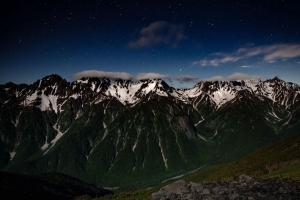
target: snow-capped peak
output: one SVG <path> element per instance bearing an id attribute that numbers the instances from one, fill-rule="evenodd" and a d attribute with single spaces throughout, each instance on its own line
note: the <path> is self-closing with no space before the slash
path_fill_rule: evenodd
<path id="1" fill-rule="evenodd" d="M 217 108 L 222 106 L 236 97 L 239 91 L 249 91 L 251 95 L 254 95 L 260 98 L 267 98 L 286 106 L 298 101 L 300 92 L 299 86 L 296 84 L 285 82 L 277 77 L 264 81 L 258 79 L 229 81 L 217 81 L 213 82 L 205 81 L 201 81 L 192 88 L 186 89 L 176 89 L 170 86 L 164 81 L 160 79 L 147 79 L 136 81 L 125 80 L 119 79 L 111 80 L 107 78 L 102 78 L 94 77 L 84 78 L 72 82 L 68 82 L 57 75 L 51 75 L 37 81 L 31 85 L 18 85 L 11 83 L 6 84 L 0 87 L 8 96 L 15 95 L 19 99 L 17 104 L 25 106 L 34 106 L 38 107 L 42 110 L 52 110 L 57 113 L 63 109 L 65 103 L 70 99 L 79 100 L 83 106 L 101 102 L 106 99 L 115 98 L 124 105 L 135 105 L 147 96 L 147 101 L 156 95 L 164 97 L 170 97 L 188 103 L 193 101 L 193 99 L 204 99 L 208 101 Z M 3 105 L 10 102 L 8 97 L 1 100 Z"/>
<path id="2" fill-rule="evenodd" d="M 169 87 L 163 80 L 157 79 L 149 79 L 141 80 L 136 82 L 132 82 L 127 80 L 126 81 L 119 79 L 117 79 L 110 85 L 104 93 L 108 96 L 111 96 L 117 98 L 121 103 L 125 105 L 128 104 L 134 104 L 140 100 L 142 98 L 150 93 L 154 93 L 161 96 L 169 96 L 168 93 L 170 91 Z"/>

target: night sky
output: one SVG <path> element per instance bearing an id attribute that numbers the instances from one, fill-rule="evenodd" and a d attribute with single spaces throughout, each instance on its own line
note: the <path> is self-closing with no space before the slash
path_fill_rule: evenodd
<path id="1" fill-rule="evenodd" d="M 58 74 L 68 81 L 72 81 L 83 76 L 103 76 L 136 80 L 144 78 L 162 78 L 175 87 L 190 87 L 200 80 L 229 80 L 259 78 L 263 80 L 277 76 L 283 80 L 300 84 L 300 21 L 299 2 L 290 0 L 270 1 L 266 0 L 222 1 L 130 1 L 113 0 L 109 1 L 77 1 L 71 0 L 47 1 L 5 0 L 1 3 L 0 76 L 0 85 L 9 82 L 29 84 L 50 74 Z"/>

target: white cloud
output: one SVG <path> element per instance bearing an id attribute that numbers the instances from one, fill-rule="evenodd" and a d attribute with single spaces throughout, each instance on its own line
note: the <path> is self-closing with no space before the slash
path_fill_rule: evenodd
<path id="1" fill-rule="evenodd" d="M 174 78 L 182 84 L 183 83 L 189 83 L 196 82 L 200 79 L 198 77 L 185 75 L 186 76 L 181 76 Z"/>
<path id="2" fill-rule="evenodd" d="M 243 66 L 240 67 L 242 68 L 251 68 L 251 66 L 245 65 Z"/>
<path id="3" fill-rule="evenodd" d="M 140 35 L 138 39 L 133 41 L 128 42 L 128 47 L 131 48 L 135 48 L 153 46 L 160 44 L 163 44 L 172 45 L 172 47 L 176 47 L 180 41 L 187 37 L 184 34 L 183 26 L 181 25 L 170 24 L 170 23 L 163 21 L 152 22 L 148 27 L 146 27 L 140 30 Z"/>
<path id="4" fill-rule="evenodd" d="M 83 71 L 75 74 L 72 78 L 75 80 L 82 79 L 80 78 L 87 77 L 104 77 L 112 79 L 116 79 L 118 78 L 126 80 L 128 80 L 132 79 L 132 77 L 129 73 L 123 72 L 109 72 L 93 70 L 86 70 L 88 71 Z"/>
<path id="5" fill-rule="evenodd" d="M 205 81 L 211 81 L 212 82 L 217 81 L 221 81 L 225 80 L 225 78 L 221 76 L 214 76 L 214 77 L 202 79 Z"/>
<path id="6" fill-rule="evenodd" d="M 273 45 L 272 48 L 265 57 L 264 59 L 267 61 L 269 61 L 279 59 L 286 59 L 290 58 L 299 57 L 300 55 L 300 45 L 286 45 L 282 44 L 284 45 Z"/>
<path id="7" fill-rule="evenodd" d="M 137 80 L 148 79 L 170 79 L 170 76 L 168 75 L 161 74 L 149 72 L 150 73 L 141 73 L 137 74 L 136 78 Z"/>
<path id="8" fill-rule="evenodd" d="M 219 66 L 221 64 L 229 62 L 235 62 L 243 58 L 241 57 L 227 56 L 223 58 L 218 58 L 210 60 L 209 59 L 205 59 L 198 61 L 200 62 L 196 62 L 192 63 L 195 65 L 206 66 Z"/>
<path id="9" fill-rule="evenodd" d="M 118 79 L 118 78 L 126 80 L 137 79 L 135 80 L 148 79 L 167 79 L 171 80 L 171 77 L 168 75 L 161 74 L 149 72 L 150 73 L 140 73 L 135 76 L 133 76 L 130 74 L 126 72 L 109 72 L 94 70 L 89 70 L 85 71 L 79 72 L 72 76 L 73 80 L 77 80 L 82 78 L 85 77 L 105 77 L 111 79 Z"/>
<path id="10" fill-rule="evenodd" d="M 222 76 L 216 76 L 209 78 L 202 79 L 205 81 L 228 81 L 243 80 L 256 79 L 260 79 L 263 77 L 254 75 L 249 75 L 241 73 L 235 73 L 230 75 L 225 78 Z"/>
<path id="11" fill-rule="evenodd" d="M 235 73 L 231 75 L 226 78 L 226 79 L 230 81 L 239 80 L 243 80 L 256 79 L 260 79 L 263 77 L 254 75 L 249 75 L 241 73 Z"/>
<path id="12" fill-rule="evenodd" d="M 245 48 L 241 48 L 236 51 L 236 52 L 228 54 L 222 53 L 214 53 L 210 55 L 216 58 L 208 59 L 203 59 L 199 61 L 193 63 L 193 65 L 206 66 L 218 66 L 225 63 L 232 62 L 236 62 L 240 60 L 252 57 L 259 56 L 263 56 L 263 60 L 271 63 L 274 62 L 279 59 L 284 60 L 290 59 L 291 58 L 300 57 L 300 44 L 281 44 L 277 45 L 268 45 L 255 47 Z"/>
<path id="13" fill-rule="evenodd" d="M 196 82 L 200 79 L 198 77 L 186 75 L 173 78 L 172 77 L 168 75 L 155 73 L 151 72 L 147 73 L 140 73 L 135 76 L 130 75 L 129 73 L 123 72 L 109 72 L 93 70 L 89 70 L 87 71 L 83 71 L 75 74 L 72 78 L 76 80 L 80 79 L 84 77 L 105 77 L 111 79 L 117 79 L 119 78 L 125 80 L 129 80 L 134 79 L 132 80 L 153 79 L 166 79 L 171 82 L 172 82 L 172 78 L 178 81 L 182 84 L 183 83 L 191 83 Z M 229 76 L 225 77 L 221 76 L 214 76 L 214 77 L 202 79 L 205 81 L 222 81 L 229 80 L 227 81 L 236 80 L 240 80 L 257 79 L 261 79 L 262 77 L 261 76 L 242 74 L 244 73 L 234 73 Z"/>

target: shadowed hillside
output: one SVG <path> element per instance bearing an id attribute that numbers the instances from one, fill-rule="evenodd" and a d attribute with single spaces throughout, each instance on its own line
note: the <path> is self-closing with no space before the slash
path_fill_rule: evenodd
<path id="1" fill-rule="evenodd" d="M 9 199 L 57 199 L 73 199 L 76 197 L 84 196 L 86 197 L 97 197 L 112 193 L 110 191 L 100 188 L 95 185 L 88 184 L 79 180 L 62 174 L 56 173 L 47 173 L 35 176 L 23 175 L 10 173 L 0 172 L 0 190 L 1 196 L 4 196 Z"/>
<path id="2" fill-rule="evenodd" d="M 209 181 L 230 180 L 236 178 L 240 175 L 245 174 L 252 176 L 258 177 L 273 178 L 279 178 L 284 180 L 293 181 L 300 181 L 300 135 L 298 134 L 288 139 L 278 143 L 272 144 L 262 148 L 242 158 L 230 163 L 210 166 L 206 168 L 188 176 L 185 179 L 188 181 L 200 182 L 203 181 Z"/>

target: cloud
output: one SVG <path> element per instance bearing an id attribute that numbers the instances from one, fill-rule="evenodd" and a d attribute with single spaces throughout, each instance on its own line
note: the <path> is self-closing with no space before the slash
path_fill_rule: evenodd
<path id="1" fill-rule="evenodd" d="M 168 75 L 161 74 L 155 73 L 149 72 L 151 73 L 141 73 L 137 74 L 136 78 L 137 80 L 148 79 L 170 79 L 170 76 Z"/>
<path id="2" fill-rule="evenodd" d="M 218 66 L 221 64 L 232 62 L 236 62 L 240 60 L 257 56 L 262 56 L 264 61 L 271 63 L 275 62 L 279 59 L 286 60 L 291 58 L 300 57 L 300 44 L 281 44 L 277 45 L 268 45 L 255 47 L 245 48 L 241 48 L 236 51 L 236 52 L 228 54 L 222 53 L 214 53 L 209 56 L 212 56 L 216 58 L 208 59 L 203 59 L 199 61 L 193 63 L 193 65 L 206 66 Z"/>
<path id="3" fill-rule="evenodd" d="M 230 81 L 239 80 L 243 80 L 256 79 L 260 79 L 263 77 L 254 75 L 249 75 L 241 73 L 235 73 L 231 75 L 226 78 L 226 79 Z"/>
<path id="4" fill-rule="evenodd" d="M 221 64 L 229 62 L 235 62 L 243 58 L 240 57 L 226 56 L 226 57 L 219 59 L 220 58 L 210 60 L 206 59 L 201 60 L 198 62 L 194 62 L 193 65 L 208 66 L 219 66 Z"/>
<path id="5" fill-rule="evenodd" d="M 205 81 L 211 81 L 209 82 L 220 81 L 225 80 L 225 78 L 221 76 L 214 76 L 214 77 L 202 79 Z"/>
<path id="6" fill-rule="evenodd" d="M 205 81 L 212 81 L 210 82 L 217 81 L 228 81 L 243 80 L 256 79 L 260 79 L 263 77 L 254 75 L 249 75 L 241 73 L 235 73 L 230 75 L 225 78 L 222 76 L 215 76 L 210 78 L 202 79 Z"/>
<path id="7" fill-rule="evenodd" d="M 82 79 L 80 78 L 87 77 L 104 77 L 112 79 L 116 79 L 118 78 L 126 80 L 128 80 L 132 79 L 132 77 L 129 73 L 123 72 L 109 72 L 93 70 L 86 70 L 88 71 L 83 71 L 75 74 L 72 78 L 75 80 Z"/>
<path id="8" fill-rule="evenodd" d="M 290 58 L 299 57 L 300 55 L 300 45 L 286 45 L 282 44 L 284 45 L 276 45 L 272 46 L 270 52 L 266 55 L 265 56 L 265 60 L 268 61 L 279 59 L 286 59 Z"/>
<path id="9" fill-rule="evenodd" d="M 243 65 L 245 66 L 241 66 L 241 68 L 251 68 L 253 66 Z"/>
<path id="10" fill-rule="evenodd" d="M 126 72 L 109 72 L 94 70 L 89 70 L 85 71 L 79 72 L 72 76 L 72 79 L 75 80 L 82 79 L 80 78 L 87 77 L 105 77 L 111 79 L 118 79 L 118 78 L 126 80 L 137 79 L 135 80 L 148 79 L 169 79 L 171 82 L 171 77 L 168 75 L 161 74 L 149 72 L 150 73 L 140 73 L 135 76 L 133 76 L 130 74 Z"/>
<path id="11" fill-rule="evenodd" d="M 200 79 L 198 77 L 186 75 L 174 78 L 168 75 L 155 73 L 151 72 L 147 73 L 140 73 L 135 76 L 130 75 L 129 73 L 123 72 L 109 72 L 93 70 L 87 70 L 89 71 L 84 71 L 77 73 L 72 76 L 73 80 L 77 80 L 82 78 L 85 77 L 104 77 L 112 79 L 117 79 L 119 78 L 125 80 L 129 80 L 134 79 L 132 80 L 153 79 L 166 79 L 172 82 L 172 78 L 180 82 L 181 84 L 186 83 L 191 83 L 196 82 Z M 262 78 L 261 76 L 242 74 L 244 73 L 235 73 L 225 78 L 221 76 L 215 76 L 210 78 L 202 79 L 205 81 L 212 81 L 239 80 L 258 79 Z"/>
<path id="12" fill-rule="evenodd" d="M 153 46 L 160 44 L 172 45 L 172 47 L 176 47 L 180 41 L 187 37 L 184 34 L 184 30 L 182 25 L 178 25 L 167 23 L 169 22 L 161 21 L 151 23 L 148 27 L 146 27 L 140 30 L 140 35 L 138 39 L 133 41 L 128 42 L 128 47 L 131 48 L 135 48 Z"/>
<path id="13" fill-rule="evenodd" d="M 196 82 L 200 79 L 198 77 L 185 75 L 186 76 L 181 76 L 174 78 L 182 84 L 183 83 L 189 83 Z"/>

